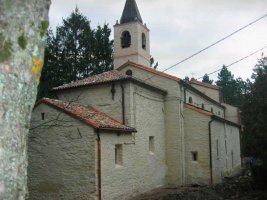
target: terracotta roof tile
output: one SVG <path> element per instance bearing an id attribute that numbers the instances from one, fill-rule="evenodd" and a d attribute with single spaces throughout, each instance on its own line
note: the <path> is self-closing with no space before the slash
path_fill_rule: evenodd
<path id="1" fill-rule="evenodd" d="M 189 82 L 190 84 L 194 84 L 199 85 L 210 88 L 218 90 L 221 90 L 222 88 L 218 86 L 207 83 L 202 82 L 198 81 L 197 80 L 192 78 Z"/>
<path id="2" fill-rule="evenodd" d="M 177 81 L 181 80 L 181 79 L 175 76 L 167 74 L 168 73 L 161 72 L 150 67 L 145 66 L 141 65 L 128 61 L 129 62 L 127 62 L 118 68 L 118 70 L 122 69 L 130 65 L 137 68 L 150 72 L 157 75 L 162 76 L 166 78 L 168 78 L 172 80 Z"/>
<path id="3" fill-rule="evenodd" d="M 41 100 L 36 104 L 38 105 L 42 103 L 46 104 L 64 112 L 74 117 L 95 128 L 106 130 L 124 131 L 127 132 L 136 132 L 136 130 L 135 129 L 122 124 L 116 120 L 110 117 L 104 113 L 99 111 L 96 109 L 90 106 L 87 107 L 77 103 L 72 103 L 59 100 L 45 98 Z"/>
<path id="4" fill-rule="evenodd" d="M 135 77 L 126 75 L 116 70 L 114 70 L 106 72 L 96 75 L 80 80 L 57 87 L 56 87 L 51 90 L 57 91 L 67 89 L 75 88 L 84 86 L 88 86 L 111 82 L 123 80 L 130 80 L 147 87 L 156 90 L 165 94 L 167 93 L 167 91 L 163 89 L 145 82 Z"/>
<path id="5" fill-rule="evenodd" d="M 82 86 L 94 85 L 96 84 L 108 82 L 117 80 L 121 80 L 126 79 L 131 77 L 126 75 L 125 75 L 116 70 L 112 70 L 112 71 L 105 72 L 97 75 L 91 76 L 87 78 L 70 83 L 65 84 L 61 86 L 53 88 L 53 90 L 58 90 L 70 88 L 74 88 Z"/>
<path id="6" fill-rule="evenodd" d="M 183 105 L 187 108 L 202 114 L 209 116 L 213 116 L 214 114 L 210 112 L 197 107 L 187 104 Z"/>

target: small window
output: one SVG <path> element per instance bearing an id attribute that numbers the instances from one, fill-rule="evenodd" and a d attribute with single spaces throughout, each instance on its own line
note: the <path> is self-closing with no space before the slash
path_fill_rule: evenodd
<path id="1" fill-rule="evenodd" d="M 128 31 L 124 31 L 121 36 L 121 46 L 122 48 L 126 48 L 130 47 L 131 43 L 131 36 L 129 32 Z"/>
<path id="2" fill-rule="evenodd" d="M 144 33 L 142 33 L 142 47 L 145 51 L 146 47 L 146 37 Z"/>
<path id="3" fill-rule="evenodd" d="M 189 97 L 189 103 L 192 104 L 193 102 L 193 101 L 192 97 Z"/>
<path id="4" fill-rule="evenodd" d="M 203 103 L 202 105 L 202 109 L 205 109 L 205 105 Z"/>
<path id="5" fill-rule="evenodd" d="M 191 153 L 192 157 L 192 161 L 197 161 L 198 159 L 198 152 L 194 152 L 196 151 L 192 152 Z"/>
<path id="6" fill-rule="evenodd" d="M 154 142 L 154 136 L 149 136 L 149 152 L 154 153 L 155 149 Z"/>
<path id="7" fill-rule="evenodd" d="M 132 76 L 133 72 L 132 74 L 132 70 L 127 70 L 125 74 L 129 76 Z"/>
<path id="8" fill-rule="evenodd" d="M 216 142 L 217 152 L 217 158 L 219 158 L 219 142 L 217 138 Z"/>
<path id="9" fill-rule="evenodd" d="M 123 164 L 122 155 L 122 144 L 116 144 L 115 147 L 115 164 L 118 165 L 122 165 Z"/>
<path id="10" fill-rule="evenodd" d="M 221 114 L 219 110 L 218 113 L 219 116 Z"/>
<path id="11" fill-rule="evenodd" d="M 227 143 L 225 139 L 225 151 L 227 155 Z"/>
<path id="12" fill-rule="evenodd" d="M 41 116 L 42 120 L 45 120 L 45 113 L 41 113 Z"/>
<path id="13" fill-rule="evenodd" d="M 214 110 L 213 107 L 211 107 L 211 111 L 213 114 Z"/>

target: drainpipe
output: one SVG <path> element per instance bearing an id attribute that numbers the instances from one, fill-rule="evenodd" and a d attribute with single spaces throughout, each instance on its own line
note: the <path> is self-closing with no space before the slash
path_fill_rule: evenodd
<path id="1" fill-rule="evenodd" d="M 124 126 L 125 124 L 125 97 L 124 88 L 123 84 L 120 84 L 122 92 L 122 98 L 121 102 L 122 104 L 122 122 Z"/>
<path id="2" fill-rule="evenodd" d="M 97 163 L 98 169 L 97 173 L 98 175 L 98 200 L 101 200 L 101 195 L 102 197 L 101 190 L 102 190 L 101 185 L 101 145 L 100 134 L 100 130 L 98 129 L 96 129 L 97 137 L 97 143 L 98 153 L 97 151 L 98 159 Z"/>
<path id="3" fill-rule="evenodd" d="M 212 168 L 213 170 L 212 161 L 212 148 L 211 133 L 211 124 L 214 120 L 213 118 L 211 121 L 210 120 L 208 125 L 209 127 L 209 146 L 210 160 L 210 185 L 214 184 L 213 183 L 213 175 Z"/>

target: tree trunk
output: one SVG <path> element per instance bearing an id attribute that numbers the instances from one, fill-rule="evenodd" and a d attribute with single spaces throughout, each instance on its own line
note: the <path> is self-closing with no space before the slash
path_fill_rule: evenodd
<path id="1" fill-rule="evenodd" d="M 42 68 L 44 49 L 46 38 L 46 33 L 48 25 L 48 12 L 50 4 L 50 0 L 0 0 L 0 200 L 5 199 L 11 200 L 24 199 L 27 192 L 27 139 L 31 113 L 36 97 L 40 74 Z"/>

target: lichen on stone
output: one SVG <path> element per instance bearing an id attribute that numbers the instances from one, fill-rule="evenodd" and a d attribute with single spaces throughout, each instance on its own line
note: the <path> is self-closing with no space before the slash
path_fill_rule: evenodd
<path id="1" fill-rule="evenodd" d="M 40 27 L 41 31 L 40 29 L 41 33 L 40 31 L 41 37 L 46 36 L 44 35 L 48 32 L 47 31 L 49 24 L 49 22 L 45 20 L 43 21 L 41 21 L 41 26 Z"/>
<path id="2" fill-rule="evenodd" d="M 18 38 L 18 43 L 19 45 L 23 50 L 26 49 L 27 43 L 27 39 L 24 34 L 25 33 L 21 34 Z"/>
<path id="3" fill-rule="evenodd" d="M 0 62 L 3 62 L 8 60 L 11 56 L 12 44 L 10 40 L 5 38 L 4 34 L 2 33 L 0 33 Z"/>

